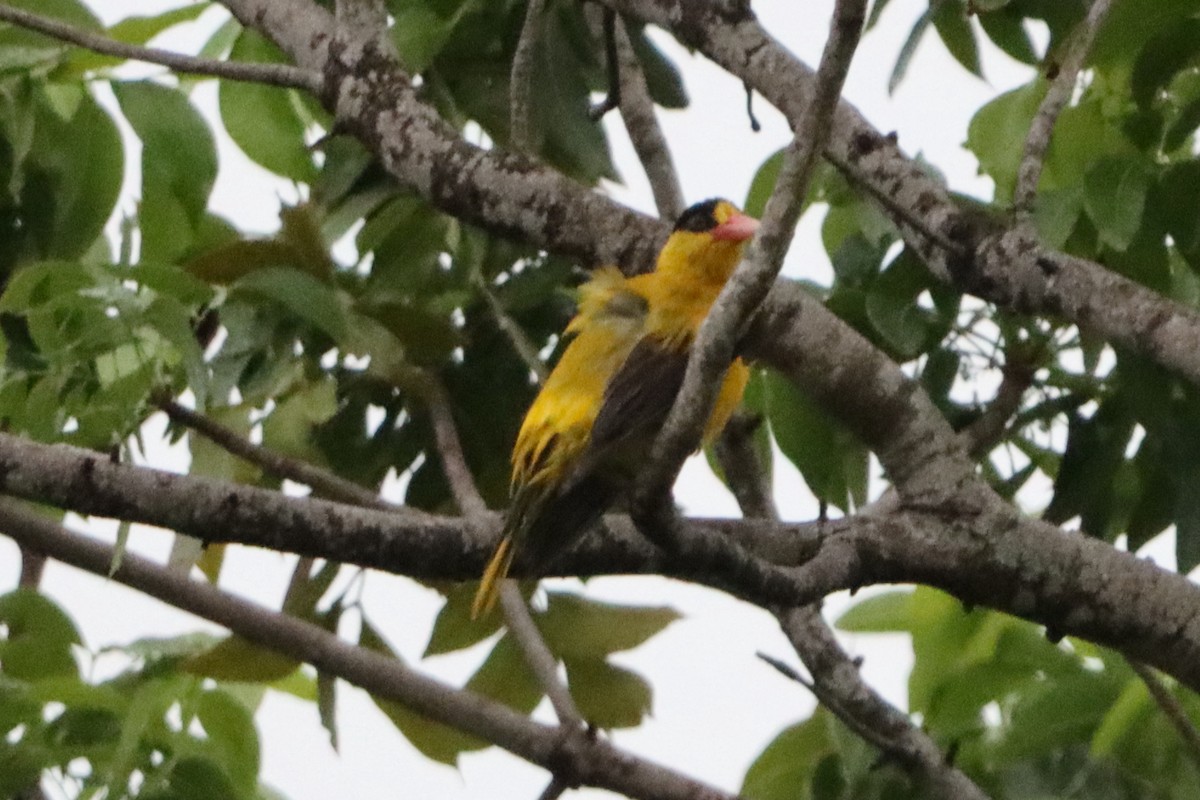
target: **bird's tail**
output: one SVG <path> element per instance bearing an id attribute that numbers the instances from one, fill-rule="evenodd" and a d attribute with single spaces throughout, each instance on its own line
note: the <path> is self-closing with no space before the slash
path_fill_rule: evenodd
<path id="1" fill-rule="evenodd" d="M 496 605 L 502 584 L 510 569 L 515 552 L 512 536 L 505 536 L 501 541 L 485 570 L 472 605 L 471 618 L 476 619 L 490 612 Z"/>

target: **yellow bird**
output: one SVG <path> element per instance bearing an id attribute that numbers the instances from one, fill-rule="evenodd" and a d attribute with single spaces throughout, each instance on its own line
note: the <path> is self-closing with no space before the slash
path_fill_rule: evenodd
<path id="1" fill-rule="evenodd" d="M 518 552 L 533 565 L 543 567 L 578 538 L 628 488 L 644 461 L 682 383 L 691 344 L 715 299 L 741 259 L 742 249 L 759 224 L 725 200 L 713 199 L 691 206 L 680 216 L 651 273 L 625 278 L 615 267 L 601 268 L 581 290 L 579 310 L 564 332 L 573 338 L 526 414 L 512 454 L 512 499 L 501 542 L 485 571 L 471 611 L 474 618 L 495 606 L 500 586 Z M 740 358 L 730 366 L 704 433 L 705 442 L 719 434 L 740 401 L 750 372 Z"/>

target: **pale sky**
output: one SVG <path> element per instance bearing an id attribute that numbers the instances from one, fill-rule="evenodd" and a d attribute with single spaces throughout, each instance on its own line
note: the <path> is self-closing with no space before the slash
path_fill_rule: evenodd
<path id="1" fill-rule="evenodd" d="M 620 746 L 729 790 L 736 790 L 749 763 L 782 728 L 805 717 L 813 707 L 812 697 L 755 658 L 756 650 L 798 663 L 769 614 L 713 591 L 655 578 L 600 578 L 588 583 L 588 596 L 616 601 L 676 606 L 687 616 L 640 649 L 613 659 L 647 676 L 655 688 L 653 719 L 639 729 L 612 734 Z M 270 693 L 258 717 L 263 746 L 262 779 L 296 800 L 332 797 L 467 800 L 533 800 L 546 785 L 548 774 L 496 749 L 463 757 L 458 771 L 427 762 L 410 747 L 361 692 L 341 684 L 339 698 L 341 754 L 332 752 L 313 705 Z M 974 158 L 961 147 L 971 114 L 989 98 L 1028 80 L 1031 72 L 991 48 L 984 50 L 985 83 L 955 64 L 932 32 L 913 58 L 908 77 L 893 98 L 885 93 L 889 73 L 910 26 L 927 6 L 926 0 L 892 0 L 877 28 L 866 36 L 848 79 L 845 96 L 884 132 L 896 131 L 906 153 L 923 155 L 946 175 L 952 188 L 988 199 L 991 182 L 976 175 Z M 764 131 L 750 133 L 741 82 L 659 34 L 655 39 L 682 68 L 693 105 L 685 111 L 659 113 L 689 202 L 720 194 L 740 203 L 759 164 L 789 138 L 782 117 L 758 97 L 754 106 Z M 43 588 L 67 608 L 93 649 L 146 636 L 166 636 L 195 629 L 197 621 L 115 584 L 51 563 Z M 224 136 L 219 137 L 222 169 L 212 200 L 212 208 L 252 230 L 267 232 L 275 226 L 280 201 L 295 202 L 296 190 L 249 163 Z M 365 607 L 396 648 L 411 662 L 418 661 L 439 603 L 437 595 L 404 579 L 373 573 L 366 582 Z M 753 8 L 770 31 L 809 64 L 818 62 L 833 0 L 757 0 Z M 227 560 L 222 587 L 274 606 L 281 599 L 293 559 L 273 553 L 236 549 Z M 847 637 L 849 651 L 864 656 L 863 676 L 893 702 L 903 705 L 910 654 L 903 637 Z M 736 516 L 736 504 L 699 458 L 692 459 L 682 478 L 677 497 L 689 513 Z M 831 269 L 819 242 L 820 212 L 804 217 L 786 271 L 827 284 Z M 615 114 L 606 120 L 626 187 L 612 187 L 613 194 L 632 206 L 652 212 L 653 200 Z M 775 493 L 787 518 L 813 519 L 817 506 L 794 470 L 777 458 Z M 106 22 L 181 5 L 181 0 L 89 0 Z M 472 672 L 485 647 L 420 664 L 433 675 L 459 682 Z M 154 44 L 192 50 L 223 17 L 215 10 Z M 170 546 L 168 534 L 139 530 L 130 540 L 136 550 L 161 558 Z M 0 587 L 16 583 L 16 547 L 0 536 Z M 215 118 L 215 85 L 209 81 L 194 94 L 204 113 Z M 130 158 L 125 210 L 133 210 L 138 183 L 136 154 Z M 154 453 L 154 464 L 180 470 L 187 453 Z M 836 614 L 848 601 L 838 596 L 826 606 Z M 111 539 L 115 525 L 94 525 L 94 529 Z M 610 795 L 592 790 L 571 796 L 594 798 Z M 554 585 L 580 588 L 579 581 L 554 581 Z M 553 719 L 545 702 L 536 716 Z"/>

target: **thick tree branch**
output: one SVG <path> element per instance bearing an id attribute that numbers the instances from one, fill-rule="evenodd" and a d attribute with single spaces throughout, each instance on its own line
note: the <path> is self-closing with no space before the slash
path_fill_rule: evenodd
<path id="1" fill-rule="evenodd" d="M 97 33 L 90 32 L 52 18 L 0 3 L 0 21 L 4 21 L 101 54 L 162 65 L 176 72 L 290 88 L 302 89 L 316 93 L 323 86 L 320 73 L 290 65 L 243 63 L 194 57 L 161 49 L 128 44 Z"/>
<path id="2" fill-rule="evenodd" d="M 397 660 L 350 644 L 316 625 L 256 605 L 223 592 L 205 583 L 188 580 L 136 555 L 126 554 L 110 577 L 145 594 L 219 624 L 247 640 L 311 664 L 381 698 L 398 701 L 419 714 L 480 737 L 570 780 L 646 800 L 733 800 L 733 796 L 618 749 L 581 729 L 569 737 L 558 728 L 537 723 L 488 698 L 443 684 L 420 673 Z M 17 542 L 70 565 L 101 576 L 109 574 L 113 558 L 112 548 L 66 531 L 9 500 L 0 500 L 0 530 Z"/>
<path id="3" fill-rule="evenodd" d="M 902 510 L 875 518 L 856 517 L 810 525 L 721 520 L 688 520 L 684 539 L 685 557 L 667 556 L 640 537 L 626 518 L 613 515 L 555 563 L 557 575 L 658 574 L 704 583 L 765 607 L 805 605 L 839 590 L 886 582 L 917 582 L 941 588 L 968 603 L 1002 610 L 1046 625 L 1055 634 L 1080 636 L 1115 648 L 1156 667 L 1193 688 L 1200 688 L 1200 589 L 1186 579 L 1091 538 L 1028 519 L 998 500 L 973 507 L 954 502 L 927 510 Z M 92 451 L 36 443 L 0 433 L 0 492 L 75 511 L 161 526 L 211 542 L 233 542 L 367 566 L 423 579 L 469 580 L 477 577 L 499 536 L 499 518 L 413 520 L 316 499 L 288 497 L 266 490 L 114 463 Z M 793 568 L 762 584 L 754 572 L 696 566 L 686 547 L 711 548 L 710 541 L 727 539 L 768 562 Z M 517 560 L 514 577 L 528 577 L 528 565 Z"/>
<path id="4" fill-rule="evenodd" d="M 1065 55 L 1055 66 L 1057 72 L 1050 81 L 1047 91 L 1031 123 L 1024 146 L 1023 156 L 1019 165 L 1012 206 L 1020 218 L 1028 219 L 1033 211 L 1039 181 L 1055 124 L 1061 112 L 1070 100 L 1075 89 L 1084 62 L 1112 4 L 1112 0 L 1093 0 L 1088 13 L 1074 32 Z"/>

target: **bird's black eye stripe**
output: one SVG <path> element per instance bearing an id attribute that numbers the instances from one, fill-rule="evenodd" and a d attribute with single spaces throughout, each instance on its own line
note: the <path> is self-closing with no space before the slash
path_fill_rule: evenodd
<path id="1" fill-rule="evenodd" d="M 674 227 L 674 231 L 704 232 L 713 229 L 718 224 L 715 215 L 716 207 L 721 200 L 714 198 L 694 204 L 684 211 L 678 219 Z"/>

